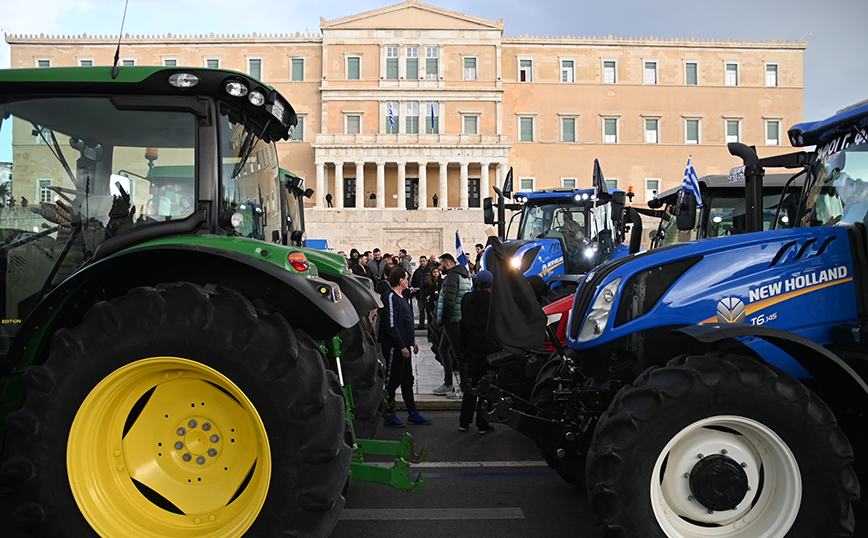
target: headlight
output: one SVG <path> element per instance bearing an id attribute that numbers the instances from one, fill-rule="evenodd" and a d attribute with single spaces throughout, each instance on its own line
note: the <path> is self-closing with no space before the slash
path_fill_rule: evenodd
<path id="1" fill-rule="evenodd" d="M 248 96 L 249 102 L 255 106 L 262 106 L 265 102 L 265 97 L 260 91 L 256 90 L 251 92 Z"/>
<path id="2" fill-rule="evenodd" d="M 584 321 L 578 337 L 578 342 L 584 342 L 589 341 L 597 337 L 602 333 L 606 326 L 613 306 L 616 293 L 620 283 L 621 278 L 617 278 L 604 287 L 597 296 L 587 316 Z"/>
<path id="3" fill-rule="evenodd" d="M 241 97 L 246 96 L 249 90 L 246 85 L 239 81 L 228 81 L 225 86 L 225 91 L 230 95 L 234 97 Z"/>
<path id="4" fill-rule="evenodd" d="M 173 86 L 179 88 L 190 88 L 196 86 L 199 82 L 199 78 L 197 75 L 190 73 L 175 73 L 169 76 L 169 83 Z"/>
<path id="5" fill-rule="evenodd" d="M 516 269 L 519 269 L 521 266 L 522 258 L 517 256 L 512 258 L 510 262 L 512 266 Z"/>

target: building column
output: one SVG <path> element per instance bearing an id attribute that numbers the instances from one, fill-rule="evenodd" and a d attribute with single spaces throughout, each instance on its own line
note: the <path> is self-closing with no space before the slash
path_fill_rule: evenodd
<path id="1" fill-rule="evenodd" d="M 427 200 L 427 162 L 420 162 L 418 165 L 419 196 L 419 209 L 424 209 L 428 207 Z"/>
<path id="2" fill-rule="evenodd" d="M 316 162 L 316 189 L 315 208 L 325 208 L 326 206 L 325 198 L 327 186 L 325 175 L 324 163 L 320 162 Z"/>
<path id="3" fill-rule="evenodd" d="M 508 165 L 505 163 L 499 163 L 497 166 L 497 184 L 498 188 L 502 188 L 504 182 L 508 172 Z"/>
<path id="4" fill-rule="evenodd" d="M 385 208 L 385 162 L 376 162 L 377 170 L 376 198 L 377 208 Z"/>
<path id="5" fill-rule="evenodd" d="M 398 209 L 406 209 L 406 163 L 402 162 L 398 162 L 397 181 L 398 204 L 397 205 Z"/>
<path id="6" fill-rule="evenodd" d="M 468 170 L 469 164 L 466 162 L 461 162 L 460 164 L 459 207 L 464 208 L 468 208 Z"/>
<path id="7" fill-rule="evenodd" d="M 447 186 L 448 180 L 448 162 L 439 162 L 440 180 L 439 208 L 448 208 L 448 191 Z"/>
<path id="8" fill-rule="evenodd" d="M 490 162 L 483 162 L 479 164 L 481 169 L 480 178 L 480 201 L 487 197 L 490 188 L 489 185 L 489 178 Z"/>
<path id="9" fill-rule="evenodd" d="M 333 198 L 333 204 L 335 208 L 343 208 L 344 189 L 343 188 L 343 162 L 335 162 L 335 177 L 334 181 L 335 187 L 335 192 Z"/>
<path id="10" fill-rule="evenodd" d="M 364 162 L 356 162 L 356 207 L 360 209 L 366 207 L 367 200 L 365 199 L 364 182 Z"/>

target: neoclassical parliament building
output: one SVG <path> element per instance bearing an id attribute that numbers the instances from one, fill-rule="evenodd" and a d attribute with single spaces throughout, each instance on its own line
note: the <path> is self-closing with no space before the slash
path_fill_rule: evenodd
<path id="1" fill-rule="evenodd" d="M 321 34 L 302 34 L 289 27 L 286 34 L 123 36 L 120 64 L 216 67 L 247 72 L 280 90 L 297 110 L 300 122 L 291 141 L 278 144 L 280 165 L 302 177 L 317 193 L 307 206 L 308 237 L 327 238 L 334 248 L 407 249 L 413 255 L 453 251 L 455 230 L 459 230 L 465 247 L 485 240 L 481 203 L 513 168 L 516 190 L 590 186 L 594 159 L 598 158 L 610 187 L 635 190 L 635 205 L 681 183 L 689 155 L 699 175 L 726 173 L 741 162 L 727 154 L 726 142 L 737 141 L 756 146 L 760 156 L 783 152 L 788 127 L 803 120 L 803 57 L 807 42 L 710 40 L 699 37 L 505 36 L 503 19 L 492 21 L 409 0 L 399 4 L 333 20 L 320 19 Z M 8 35 L 12 67 L 111 65 L 119 36 L 82 36 Z M 333 208 L 327 207 L 326 194 L 331 194 Z"/>

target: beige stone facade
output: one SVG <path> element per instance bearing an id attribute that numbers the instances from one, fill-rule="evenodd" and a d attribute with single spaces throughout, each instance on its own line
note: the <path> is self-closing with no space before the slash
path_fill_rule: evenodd
<path id="1" fill-rule="evenodd" d="M 317 191 L 306 215 L 309 237 L 327 238 L 333 247 L 434 252 L 452 250 L 455 230 L 460 231 L 465 247 L 485 240 L 481 201 L 513 166 L 517 188 L 589 187 L 595 157 L 612 185 L 636 191 L 634 203 L 642 205 L 654 193 L 680 185 L 689 154 L 699 175 L 724 173 L 740 163 L 726 152 L 726 141 L 737 140 L 756 147 L 761 156 L 781 152 L 788 127 L 803 120 L 803 58 L 806 42 L 758 42 L 644 38 L 503 36 L 503 20 L 489 21 L 410 0 L 401 4 L 329 21 L 321 19 L 321 34 L 166 36 L 124 36 L 120 59 L 139 65 L 214 66 L 254 73 L 286 95 L 300 116 L 299 140 L 278 144 L 281 166 L 295 172 Z M 12 50 L 12 67 L 111 65 L 118 37 L 75 36 L 6 36 Z M 332 193 L 334 208 L 325 208 L 325 193 Z"/>

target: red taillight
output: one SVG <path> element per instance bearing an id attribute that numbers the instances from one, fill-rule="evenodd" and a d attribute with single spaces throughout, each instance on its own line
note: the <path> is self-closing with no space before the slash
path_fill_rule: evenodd
<path id="1" fill-rule="evenodd" d="M 308 270 L 308 261 L 304 253 L 297 251 L 290 253 L 287 258 L 289 263 L 296 271 L 303 272 Z"/>

